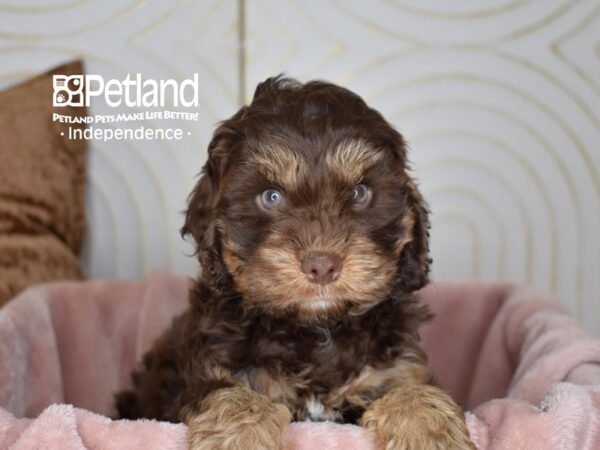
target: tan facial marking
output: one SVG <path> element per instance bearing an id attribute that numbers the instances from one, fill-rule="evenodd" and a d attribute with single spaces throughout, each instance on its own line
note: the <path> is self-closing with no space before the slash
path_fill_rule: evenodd
<path id="1" fill-rule="evenodd" d="M 228 239 L 223 242 L 223 260 L 227 269 L 230 273 L 234 275 L 238 273 L 243 263 L 241 259 L 237 256 L 236 247 L 234 243 Z"/>
<path id="2" fill-rule="evenodd" d="M 326 155 L 326 164 L 334 173 L 338 174 L 351 183 L 358 183 L 367 169 L 375 164 L 382 157 L 382 153 L 361 140 L 344 141 L 340 144 L 331 152 Z"/>
<path id="3" fill-rule="evenodd" d="M 281 186 L 286 189 L 293 190 L 306 175 L 307 169 L 305 161 L 295 153 L 276 142 L 265 142 L 260 148 L 253 151 L 252 159 L 258 165 L 259 169 L 265 178 L 274 183 Z"/>
<path id="4" fill-rule="evenodd" d="M 300 255 L 291 247 L 286 235 L 272 234 L 268 240 L 262 244 L 245 264 L 240 264 L 225 245 L 224 258 L 229 270 L 235 269 L 234 280 L 237 289 L 242 292 L 248 305 L 267 307 L 274 311 L 292 310 L 305 320 L 322 318 L 340 311 L 352 304 L 366 307 L 379 300 L 386 294 L 396 269 L 396 260 L 382 253 L 373 242 L 364 237 L 356 237 L 349 242 L 344 242 L 344 234 L 334 235 L 311 242 Z M 335 253 L 343 256 L 343 268 L 338 279 L 334 282 L 323 286 L 310 282 L 301 269 L 300 260 L 303 252 L 322 251 Z"/>
<path id="5" fill-rule="evenodd" d="M 415 224 L 415 218 L 413 212 L 408 212 L 402 219 L 402 224 L 404 231 L 403 235 L 396 241 L 395 248 L 395 252 L 396 256 L 400 256 L 401 253 L 405 246 L 409 243 L 414 239 L 413 231 Z"/>

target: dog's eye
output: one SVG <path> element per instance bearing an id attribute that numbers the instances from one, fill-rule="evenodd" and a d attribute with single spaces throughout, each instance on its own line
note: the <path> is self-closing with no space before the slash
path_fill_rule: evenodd
<path id="1" fill-rule="evenodd" d="M 354 189 L 353 193 L 354 209 L 362 209 L 368 205 L 372 197 L 372 193 L 371 189 L 367 186 L 363 184 L 358 184 Z"/>
<path id="2" fill-rule="evenodd" d="M 270 210 L 278 206 L 282 203 L 283 199 L 283 195 L 280 191 L 273 189 L 267 189 L 260 194 L 257 199 L 259 204 L 263 209 Z"/>

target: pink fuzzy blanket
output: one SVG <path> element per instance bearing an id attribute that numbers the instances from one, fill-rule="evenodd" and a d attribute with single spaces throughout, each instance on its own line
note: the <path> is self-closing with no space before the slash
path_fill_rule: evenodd
<path id="1" fill-rule="evenodd" d="M 130 370 L 174 316 L 186 307 L 188 281 L 163 273 L 155 273 L 146 282 L 121 282 L 99 281 L 48 284 L 27 290 L 0 310 L 0 449 L 181 449 L 185 449 L 185 426 L 151 421 L 115 421 L 108 418 L 113 413 L 112 394 L 128 386 Z M 431 306 L 437 317 L 423 329 L 423 341 L 437 380 L 469 411 L 467 419 L 472 438 L 480 449 L 600 449 L 600 341 L 588 337 L 547 295 L 502 284 L 466 283 L 462 284 L 436 283 L 421 291 L 421 299 Z M 368 435 L 360 427 L 327 423 L 297 423 L 290 426 L 286 438 L 291 449 L 368 449 L 373 447 Z"/>

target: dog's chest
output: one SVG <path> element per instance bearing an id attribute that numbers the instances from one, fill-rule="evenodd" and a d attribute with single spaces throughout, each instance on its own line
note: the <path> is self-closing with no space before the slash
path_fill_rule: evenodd
<path id="1" fill-rule="evenodd" d="M 311 377 L 309 373 L 296 373 L 292 372 L 282 373 L 271 373 L 265 368 L 252 368 L 236 373 L 237 378 L 254 390 L 269 397 L 272 401 L 286 405 L 292 412 L 295 420 L 324 421 L 345 422 L 344 410 L 347 406 L 345 399 L 345 392 L 361 377 L 353 377 L 337 385 L 330 385 L 324 380 L 318 381 Z"/>
<path id="2" fill-rule="evenodd" d="M 290 408 L 296 420 L 354 422 L 370 402 L 384 391 L 390 383 L 390 371 L 398 356 L 390 349 L 400 344 L 399 340 L 382 334 L 381 329 L 361 327 L 317 327 L 293 328 L 287 323 L 270 323 L 266 326 L 257 325 L 248 329 L 248 339 L 236 343 L 233 361 L 237 362 L 231 369 L 235 377 L 245 384 L 276 402 L 284 404 Z"/>
<path id="3" fill-rule="evenodd" d="M 305 420 L 314 421 L 328 421 L 339 422 L 343 421 L 342 410 L 331 408 L 330 406 L 326 406 L 318 396 L 311 396 L 305 400 L 304 409 Z"/>
<path id="4" fill-rule="evenodd" d="M 236 377 L 253 389 L 267 396 L 273 401 L 284 404 L 290 408 L 295 420 L 353 422 L 359 417 L 370 400 L 370 396 L 377 393 L 385 380 L 374 375 L 375 371 L 370 364 L 376 360 L 373 356 L 367 358 L 366 353 L 358 348 L 352 350 L 347 341 L 342 348 L 333 336 L 326 336 L 313 341 L 313 345 L 309 346 L 301 340 L 289 342 L 285 345 L 270 343 L 269 345 L 261 344 L 261 353 L 256 355 L 257 365 L 243 368 L 236 373 Z"/>
<path id="5" fill-rule="evenodd" d="M 242 371 L 237 374 L 238 379 L 245 383 L 254 390 L 267 396 L 273 401 L 288 406 L 292 412 L 295 420 L 346 422 L 354 423 L 371 402 L 399 384 L 407 382 L 414 378 L 414 365 L 400 359 L 390 362 L 389 366 L 376 369 L 366 364 L 358 373 L 352 372 L 342 381 L 327 385 L 321 380 L 312 379 L 301 373 L 271 373 L 265 368 L 253 368 Z"/>

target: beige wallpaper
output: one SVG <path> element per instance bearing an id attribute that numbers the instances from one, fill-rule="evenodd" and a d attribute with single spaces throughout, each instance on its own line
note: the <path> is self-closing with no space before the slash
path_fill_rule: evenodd
<path id="1" fill-rule="evenodd" d="M 194 273 L 196 269 L 190 246 L 181 240 L 178 233 L 186 196 L 205 158 L 205 147 L 215 122 L 231 115 L 259 80 L 282 71 L 302 79 L 324 78 L 350 86 L 383 112 L 409 140 L 414 171 L 432 208 L 434 279 L 507 279 L 557 292 L 565 306 L 579 316 L 589 329 L 600 333 L 600 3 L 595 0 L 455 0 L 351 0 L 237 0 L 172 1 L 0 0 L 0 85 L 5 86 L 79 54 L 85 57 L 89 72 L 122 79 L 128 71 L 158 78 L 187 78 L 197 71 L 201 81 L 200 125 L 188 126 L 192 138 L 177 142 L 92 144 L 89 195 L 90 234 L 84 258 L 91 276 L 134 278 L 160 267 L 180 273 Z M 100 103 L 92 112 L 105 113 Z"/>

